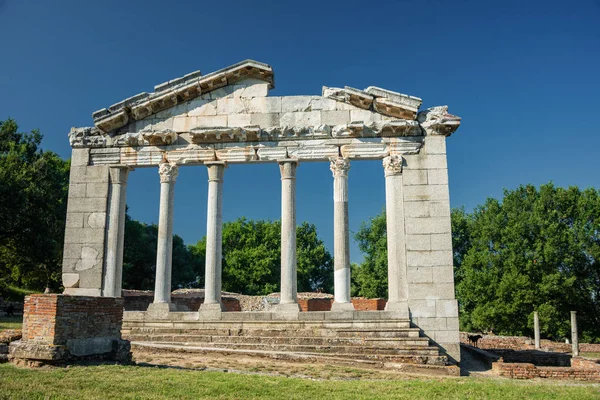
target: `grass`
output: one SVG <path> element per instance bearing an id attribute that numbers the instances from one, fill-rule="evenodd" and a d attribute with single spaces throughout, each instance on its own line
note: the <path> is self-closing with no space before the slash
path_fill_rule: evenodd
<path id="1" fill-rule="evenodd" d="M 0 331 L 4 330 L 5 329 L 21 329 L 22 327 L 22 316 L 18 315 L 20 316 L 11 316 L 13 317 L 5 316 L 0 316 Z"/>
<path id="2" fill-rule="evenodd" d="M 4 363 L 0 368 L 0 399 L 167 399 L 171 398 L 184 399 L 208 398 L 215 399 L 299 399 L 316 398 L 339 399 L 487 399 L 600 399 L 600 386 L 591 384 L 568 385 L 551 382 L 516 382 L 502 379 L 498 380 L 466 378 L 397 380 L 393 381 L 355 380 L 339 380 L 319 381 L 303 379 L 255 375 L 130 366 L 99 366 L 41 369 L 22 369 Z"/>
<path id="3" fill-rule="evenodd" d="M 600 359 L 600 352 L 584 352 L 580 354 L 581 356 L 591 358 L 596 358 Z"/>
<path id="4" fill-rule="evenodd" d="M 0 296 L 6 300 L 11 301 L 21 302 L 24 300 L 25 296 L 40 292 L 21 288 L 0 282 Z"/>

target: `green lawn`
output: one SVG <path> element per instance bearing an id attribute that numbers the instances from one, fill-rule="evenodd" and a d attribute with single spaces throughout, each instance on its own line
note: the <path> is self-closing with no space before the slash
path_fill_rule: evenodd
<path id="1" fill-rule="evenodd" d="M 596 358 L 600 359 L 600 352 L 584 352 L 580 354 L 581 356 L 591 358 Z"/>
<path id="2" fill-rule="evenodd" d="M 0 316 L 0 331 L 1 331 L 5 329 L 21 329 L 22 327 L 22 316 L 18 315 L 20 316 L 7 317 L 9 316 Z"/>
<path id="3" fill-rule="evenodd" d="M 419 379 L 389 381 L 345 380 L 316 381 L 305 379 L 217 372 L 209 372 L 146 367 L 102 366 L 40 369 L 22 369 L 4 363 L 0 368 L 0 399 L 166 399 L 170 398 L 183 399 L 209 398 L 214 399 L 333 399 L 500 399 L 600 399 L 600 385 L 568 385 L 551 382 L 519 382 L 501 379 L 497 380 L 469 378 Z"/>

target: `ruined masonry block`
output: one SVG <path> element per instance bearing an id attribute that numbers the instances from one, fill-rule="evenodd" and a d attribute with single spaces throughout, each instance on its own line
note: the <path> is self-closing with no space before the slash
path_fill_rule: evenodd
<path id="1" fill-rule="evenodd" d="M 409 307 L 411 314 L 411 318 L 432 318 L 436 316 L 436 300 L 419 300 L 409 299 Z M 426 329 L 423 326 L 422 329 Z"/>
<path id="2" fill-rule="evenodd" d="M 428 170 L 412 170 L 408 169 L 403 172 L 403 186 L 414 185 L 426 185 L 428 182 Z"/>
<path id="3" fill-rule="evenodd" d="M 406 224 L 406 234 L 426 234 L 447 233 L 451 233 L 451 228 L 450 219 L 447 217 L 414 218 L 413 218 L 407 216 L 405 226 Z"/>
<path id="4" fill-rule="evenodd" d="M 458 305 L 456 300 L 452 299 L 445 300 L 436 300 L 436 317 L 458 317 Z"/>
<path id="5" fill-rule="evenodd" d="M 431 169 L 427 171 L 427 175 L 428 183 L 431 185 L 447 185 L 448 183 L 448 173 L 447 169 Z"/>
<path id="6" fill-rule="evenodd" d="M 420 266 L 416 267 L 408 265 L 407 270 L 407 283 L 433 283 L 433 274 L 432 267 L 427 266 L 423 267 Z"/>
<path id="7" fill-rule="evenodd" d="M 406 249 L 410 251 L 411 250 L 420 250 L 424 251 L 431 250 L 432 248 L 431 240 L 430 235 L 426 234 L 427 235 L 406 235 Z M 437 250 L 439 249 L 434 249 Z"/>
<path id="8" fill-rule="evenodd" d="M 424 149 L 427 154 L 446 154 L 446 137 L 442 136 L 427 136 L 425 140 L 425 145 Z"/>
<path id="9" fill-rule="evenodd" d="M 404 187 L 404 201 L 438 201 L 442 200 L 449 201 L 449 196 L 448 187 L 445 185 L 434 185 L 431 184 L 427 185 L 416 185 L 408 186 Z"/>
<path id="10" fill-rule="evenodd" d="M 452 250 L 452 235 L 449 233 L 442 234 L 432 234 L 430 238 L 431 240 L 431 250 Z"/>
<path id="11" fill-rule="evenodd" d="M 415 283 L 413 284 L 409 284 L 409 291 L 411 299 L 454 299 L 454 285 L 451 283 Z"/>
<path id="12" fill-rule="evenodd" d="M 407 251 L 407 262 L 408 266 L 441 266 L 450 264 L 451 265 L 453 261 L 452 258 L 452 252 L 448 251 Z"/>

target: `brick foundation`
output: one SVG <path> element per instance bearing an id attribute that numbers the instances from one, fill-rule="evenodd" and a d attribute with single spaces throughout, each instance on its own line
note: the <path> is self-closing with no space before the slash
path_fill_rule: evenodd
<path id="1" fill-rule="evenodd" d="M 572 367 L 537 367 L 530 363 L 506 363 L 501 361 L 493 363 L 492 368 L 498 375 L 514 379 L 529 379 L 538 378 L 561 379 L 589 381 L 600 381 L 600 367 L 589 367 L 586 363 L 596 364 L 588 360 L 579 361 L 578 359 Z M 572 359 L 577 360 L 577 358 Z"/>
<path id="2" fill-rule="evenodd" d="M 9 359 L 16 364 L 36 365 L 45 363 L 52 364 L 80 360 L 110 360 L 124 362 L 130 361 L 129 342 L 121 339 L 121 330 L 123 314 L 123 298 L 75 296 L 52 294 L 37 294 L 25 297 L 22 336 L 21 341 L 11 342 L 9 350 Z"/>

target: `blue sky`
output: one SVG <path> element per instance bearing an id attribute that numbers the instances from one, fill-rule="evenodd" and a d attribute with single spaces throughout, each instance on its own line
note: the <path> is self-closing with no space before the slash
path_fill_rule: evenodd
<path id="1" fill-rule="evenodd" d="M 513 189 L 521 184 L 553 182 L 560 186 L 600 187 L 600 0 L 556 1 L 332 1 L 130 1 L 54 1 L 0 0 L 0 121 L 12 116 L 24 130 L 39 128 L 44 135 L 43 147 L 66 158 L 70 156 L 67 134 L 71 126 L 91 126 L 91 112 L 143 91 L 150 92 L 154 85 L 199 69 L 205 74 L 250 57 L 274 66 L 277 87 L 270 95 L 320 95 L 322 85 L 364 88 L 373 85 L 423 98 L 423 107 L 448 104 L 451 112 L 464 118 L 461 127 L 448 141 L 451 206 L 471 209 L 489 197 L 501 197 L 503 188 Z M 230 166 L 225 175 L 224 218 L 230 221 L 238 217 L 278 219 L 280 214 L 280 175 L 275 165 Z M 333 227 L 332 176 L 326 163 L 304 163 L 298 168 L 298 221 L 313 222 L 332 252 Z M 207 175 L 204 167 L 182 167 L 176 189 L 175 231 L 191 244 L 205 235 Z M 378 213 L 384 205 L 384 178 L 380 162 L 354 162 L 350 171 L 349 202 L 351 230 Z M 147 222 L 158 221 L 159 180 L 155 169 L 140 169 L 131 174 L 127 197 L 132 217 Z M 362 256 L 353 243 L 350 258 L 359 262 Z"/>

